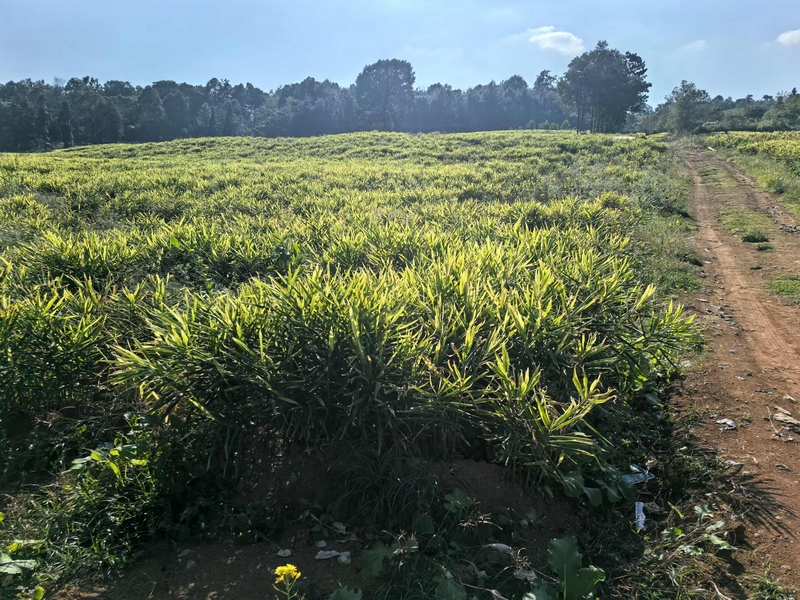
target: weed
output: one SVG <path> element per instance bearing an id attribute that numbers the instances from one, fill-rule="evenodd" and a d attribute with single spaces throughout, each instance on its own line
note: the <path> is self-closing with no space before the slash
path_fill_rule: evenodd
<path id="1" fill-rule="evenodd" d="M 764 233 L 760 231 L 752 231 L 742 235 L 742 241 L 750 243 L 754 243 L 765 242 L 769 241 L 768 236 Z"/>
<path id="2" fill-rule="evenodd" d="M 721 220 L 723 228 L 729 233 L 740 236 L 742 241 L 756 243 L 769 241 L 767 234 L 763 232 L 772 228 L 772 222 L 766 216 L 761 213 L 744 209 L 729 208 L 721 211 Z"/>
<path id="3" fill-rule="evenodd" d="M 793 296 L 800 296 L 800 278 L 796 277 L 787 277 L 789 278 L 779 279 L 771 282 L 770 287 L 773 292 L 780 295 Z"/>

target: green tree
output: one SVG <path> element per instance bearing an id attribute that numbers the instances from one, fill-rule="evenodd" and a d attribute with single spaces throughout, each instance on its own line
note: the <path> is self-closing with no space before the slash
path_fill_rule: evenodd
<path id="1" fill-rule="evenodd" d="M 185 97 L 180 91 L 173 91 L 165 97 L 162 104 L 169 124 L 170 132 L 170 137 L 185 137 L 188 133 L 190 120 L 189 107 Z"/>
<path id="2" fill-rule="evenodd" d="M 208 135 L 213 137 L 217 135 L 217 127 L 216 110 L 215 106 L 210 109 L 210 115 L 207 128 L 208 130 Z"/>
<path id="3" fill-rule="evenodd" d="M 643 60 L 637 55 L 629 52 L 623 53 L 615 49 L 611 49 L 605 41 L 600 41 L 594 49 L 572 60 L 566 73 L 559 83 L 558 89 L 564 102 L 576 108 L 578 129 L 582 130 L 585 124 L 594 132 L 618 131 L 623 127 L 629 114 L 642 110 L 645 105 L 651 85 L 646 79 L 647 69 Z"/>
<path id="4" fill-rule="evenodd" d="M 147 86 L 139 96 L 137 103 L 137 138 L 143 141 L 160 141 L 166 137 L 168 125 L 163 105 L 160 97 L 157 91 L 151 86 Z"/>
<path id="5" fill-rule="evenodd" d="M 91 138 L 91 143 L 116 143 L 121 140 L 123 131 L 123 120 L 119 110 L 115 103 L 105 98 L 100 98 L 95 106 L 92 117 Z"/>
<path id="6" fill-rule="evenodd" d="M 70 108 L 68 103 L 65 99 L 61 105 L 58 120 L 58 127 L 60 135 L 60 138 L 64 148 L 69 148 L 74 145 L 74 141 Z"/>
<path id="7" fill-rule="evenodd" d="M 36 132 L 38 144 L 41 147 L 50 147 L 50 118 L 47 110 L 45 94 L 40 94 L 37 101 Z"/>
<path id="8" fill-rule="evenodd" d="M 37 132 L 37 126 L 36 111 L 27 98 L 15 101 L 11 103 L 8 115 L 9 124 L 8 135 L 8 144 L 11 150 L 16 151 L 29 151 L 37 148 L 39 143 Z"/>
<path id="9" fill-rule="evenodd" d="M 221 134 L 225 136 L 235 136 L 240 134 L 243 128 L 240 114 L 241 112 L 241 108 L 237 100 L 230 100 L 225 104 L 224 111 L 224 115 Z"/>
<path id="10" fill-rule="evenodd" d="M 402 130 L 408 120 L 414 101 L 414 88 L 415 76 L 411 63 L 393 58 L 392 60 L 381 60 L 365 67 L 356 79 L 355 92 L 358 105 L 363 113 L 365 125 L 381 130 Z"/>
<path id="11" fill-rule="evenodd" d="M 688 133 L 693 131 L 703 124 L 709 117 L 709 104 L 711 100 L 709 95 L 705 90 L 699 89 L 695 84 L 683 80 L 681 85 L 675 88 L 666 100 L 667 107 L 666 118 L 667 129 L 675 133 Z"/>

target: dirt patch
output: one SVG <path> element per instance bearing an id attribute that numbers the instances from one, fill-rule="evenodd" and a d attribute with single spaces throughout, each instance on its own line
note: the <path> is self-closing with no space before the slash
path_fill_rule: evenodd
<path id="1" fill-rule="evenodd" d="M 741 558 L 750 573 L 763 574 L 766 565 L 787 585 L 800 586 L 800 553 L 797 549 L 800 520 L 800 432 L 774 416 L 784 411 L 800 418 L 800 337 L 800 308 L 782 305 L 781 299 L 769 293 L 769 283 L 781 274 L 796 273 L 800 264 L 800 234 L 788 232 L 795 223 L 774 198 L 762 191 L 734 166 L 706 152 L 691 152 L 686 159 L 694 178 L 691 212 L 700 226 L 694 240 L 705 267 L 703 287 L 686 300 L 689 309 L 693 310 L 708 333 L 708 351 L 680 387 L 676 401 L 701 417 L 696 433 L 737 473 L 730 481 L 741 498 L 735 517 L 746 524 L 747 542 L 754 550 Z M 722 210 L 756 211 L 768 216 L 774 225 L 768 233 L 772 252 L 759 252 L 755 246 L 725 232 L 719 220 Z M 710 186 L 703 173 L 724 171 L 736 182 L 737 186 Z"/>
<path id="2" fill-rule="evenodd" d="M 305 521 L 288 526 L 277 540 L 248 545 L 229 543 L 197 543 L 178 546 L 153 548 L 147 556 L 125 571 L 117 581 L 101 586 L 84 585 L 60 591 L 52 597 L 58 600 L 133 600 L 156 599 L 207 600 L 229 598 L 261 600 L 271 595 L 275 568 L 288 562 L 296 565 L 302 574 L 308 597 L 324 597 L 341 585 L 364 589 L 367 598 L 368 590 L 377 583 L 363 574 L 358 563 L 359 552 L 368 545 L 369 531 L 348 527 L 339 535 L 326 535 L 312 531 Z M 513 482 L 500 465 L 460 459 L 431 465 L 446 491 L 462 488 L 486 516 L 477 524 L 480 544 L 494 542 L 505 516 L 517 522 L 524 517 L 531 522 L 525 528 L 525 544 L 518 549 L 531 565 L 546 570 L 547 545 L 551 539 L 579 533 L 583 529 L 587 513 L 580 503 L 557 494 L 552 498 L 540 491 L 531 491 Z M 319 461 L 290 448 L 285 459 L 301 476 L 292 490 L 318 494 L 325 478 L 332 476 L 320 466 Z M 274 473 L 280 488 L 287 470 L 264 461 L 262 470 L 254 474 L 253 485 L 245 489 L 248 497 L 258 490 L 274 494 L 276 482 L 269 479 L 268 473 Z M 321 549 L 352 553 L 350 563 L 341 562 L 336 558 L 317 561 L 316 556 Z M 286 558 L 277 554 L 282 550 L 289 550 L 292 554 Z"/>

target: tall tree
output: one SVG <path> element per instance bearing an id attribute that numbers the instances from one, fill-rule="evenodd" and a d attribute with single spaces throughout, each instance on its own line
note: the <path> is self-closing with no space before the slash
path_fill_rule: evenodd
<path id="1" fill-rule="evenodd" d="M 105 98 L 101 98 L 97 103 L 93 112 L 92 129 L 92 143 L 116 143 L 121 140 L 123 131 L 123 120 L 119 110 L 113 102 Z"/>
<path id="2" fill-rule="evenodd" d="M 225 136 L 235 136 L 239 134 L 242 127 L 240 115 L 241 108 L 237 100 L 230 100 L 225 103 L 223 120 L 221 133 Z"/>
<path id="3" fill-rule="evenodd" d="M 188 135 L 190 120 L 189 106 L 184 95 L 179 91 L 173 91 L 164 98 L 162 103 L 165 113 L 170 126 L 170 137 L 183 137 Z"/>
<path id="4" fill-rule="evenodd" d="M 594 49 L 572 60 L 565 75 L 559 82 L 558 89 L 564 101 L 576 109 L 578 130 L 582 130 L 586 123 L 592 131 L 617 131 L 623 127 L 628 115 L 644 108 L 651 85 L 646 79 L 647 70 L 644 62 L 638 55 L 628 52 L 624 54 L 615 49 L 610 49 L 606 41 L 600 41 Z"/>
<path id="5" fill-rule="evenodd" d="M 366 126 L 384 130 L 403 130 L 413 106 L 415 74 L 410 62 L 394 59 L 392 60 L 381 60 L 365 67 L 356 79 L 355 90 L 358 106 L 363 112 Z"/>
<path id="6" fill-rule="evenodd" d="M 34 150 L 40 147 L 40 143 L 37 130 L 37 117 L 36 110 L 26 97 L 16 99 L 6 106 L 4 118 L 5 123 L 3 135 L 5 139 L 4 144 L 8 150 L 20 152 Z"/>
<path id="7" fill-rule="evenodd" d="M 74 144 L 74 140 L 70 108 L 68 103 L 65 99 L 61 104 L 58 119 L 58 125 L 60 136 L 60 138 L 64 148 L 71 148 Z"/>
<path id="8" fill-rule="evenodd" d="M 50 118 L 47 110 L 45 94 L 40 94 L 37 100 L 36 134 L 39 147 L 45 148 L 50 146 L 50 135 L 49 131 L 50 127 Z"/>
<path id="9" fill-rule="evenodd" d="M 208 125 L 207 127 L 209 136 L 216 136 L 218 133 L 217 129 L 216 108 L 212 107 L 210 110 L 210 116 L 208 121 Z"/>
<path id="10" fill-rule="evenodd" d="M 156 89 L 151 86 L 147 86 L 139 96 L 137 103 L 137 137 L 142 141 L 159 141 L 165 138 L 167 120 L 161 99 Z"/>
<path id="11" fill-rule="evenodd" d="M 709 106 L 711 99 L 706 91 L 698 88 L 695 84 L 684 80 L 680 85 L 674 89 L 666 101 L 668 107 L 667 114 L 667 128 L 676 133 L 689 133 L 701 125 L 709 117 Z"/>

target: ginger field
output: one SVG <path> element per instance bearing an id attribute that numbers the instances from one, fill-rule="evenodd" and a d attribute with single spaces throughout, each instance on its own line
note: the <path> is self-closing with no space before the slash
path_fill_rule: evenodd
<path id="1" fill-rule="evenodd" d="M 762 155 L 786 166 L 793 172 L 795 176 L 800 176 L 800 132 L 778 132 L 772 133 L 734 132 L 733 133 L 717 134 L 707 137 L 710 145 L 728 148 L 732 148 L 743 154 L 752 155 Z"/>
<path id="2" fill-rule="evenodd" d="M 660 385 L 679 372 L 680 357 L 697 341 L 697 331 L 667 290 L 691 258 L 682 243 L 687 186 L 666 143 L 659 139 L 519 132 L 438 135 L 368 133 L 301 139 L 213 138 L 155 144 L 97 146 L 26 155 L 0 154 L 0 430 L 5 488 L 12 492 L 4 510 L 5 588 L 27 596 L 77 580 L 101 577 L 137 557 L 145 541 L 233 536 L 243 540 L 278 539 L 286 523 L 313 517 L 324 528 L 334 520 L 383 532 L 417 531 L 416 551 L 430 560 L 418 563 L 418 596 L 401 583 L 381 587 L 380 573 L 397 565 L 380 548 L 399 548 L 397 539 L 372 536 L 359 547 L 375 578 L 361 583 L 375 597 L 463 597 L 463 580 L 440 576 L 461 549 L 480 543 L 454 521 L 470 513 L 458 492 L 425 485 L 409 471 L 457 456 L 502 466 L 526 490 L 593 506 L 630 507 L 630 485 L 620 476 L 647 454 L 638 423 L 660 409 Z M 326 497 L 347 499 L 311 510 L 265 497 L 242 501 L 256 450 L 278 461 L 288 446 L 319 454 L 346 447 L 342 468 Z M 526 582 L 488 569 L 488 581 L 469 593 L 485 598 L 493 586 L 521 598 Z"/>

